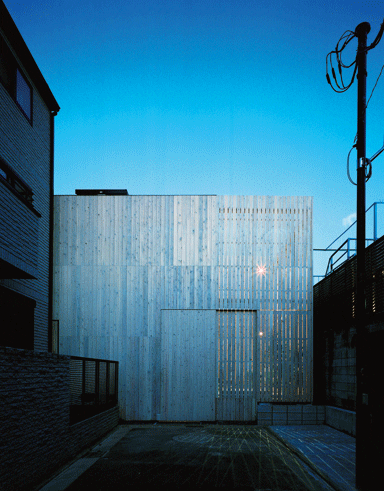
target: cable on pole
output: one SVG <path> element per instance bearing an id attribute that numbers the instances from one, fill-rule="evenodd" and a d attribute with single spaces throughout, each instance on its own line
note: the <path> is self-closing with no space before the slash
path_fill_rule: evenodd
<path id="1" fill-rule="evenodd" d="M 354 60 L 349 64 L 343 63 L 342 53 L 347 46 L 357 35 L 355 31 L 346 30 L 340 38 L 334 50 L 328 53 L 326 57 L 326 77 L 329 84 L 334 91 L 338 93 L 342 93 L 348 90 L 352 85 L 355 79 L 358 67 L 357 60 L 360 53 L 358 49 Z M 380 26 L 379 32 L 373 42 L 362 50 L 366 53 L 377 46 L 381 40 L 384 32 L 384 20 Z M 347 161 L 347 175 L 349 180 L 353 185 L 357 185 L 351 177 L 349 169 L 349 161 L 352 150 L 357 147 L 357 134 L 354 139 L 354 143 L 348 154 Z M 366 159 L 364 164 L 366 183 L 372 175 L 372 164 L 370 160 Z M 354 67 L 350 82 L 345 85 L 343 77 L 343 69 L 348 69 Z M 368 99 L 365 106 L 367 107 L 384 69 L 384 64 Z M 334 66 L 334 58 L 336 58 L 339 80 L 338 80 Z M 329 72 L 331 72 L 333 80 L 331 78 Z"/>
<path id="2" fill-rule="evenodd" d="M 358 35 L 353 31 L 347 30 L 340 38 L 334 50 L 328 53 L 326 57 L 326 77 L 328 82 L 333 90 L 338 93 L 343 93 L 351 87 L 355 79 L 357 71 L 357 57 L 359 53 L 357 50 L 355 58 L 350 64 L 343 63 L 342 53 L 349 43 Z M 376 47 L 380 42 L 384 32 L 384 20 L 381 24 L 380 29 L 374 41 L 367 47 L 363 50 L 366 52 Z M 354 65 L 354 69 L 349 83 L 345 84 L 344 82 L 342 70 L 352 68 Z M 334 66 L 334 59 L 336 56 L 337 67 L 339 80 L 338 80 Z M 375 85 L 369 99 L 371 98 Z M 330 73 L 331 73 L 333 80 L 331 78 Z M 380 79 L 381 71 L 379 77 Z"/>
<path id="3" fill-rule="evenodd" d="M 350 155 L 353 149 L 357 147 L 357 144 L 354 144 L 350 151 L 349 151 L 347 159 L 347 175 L 349 180 L 353 185 L 357 186 L 357 183 L 352 180 L 349 170 L 349 161 Z"/>
<path id="4" fill-rule="evenodd" d="M 353 83 L 356 75 L 357 70 L 356 57 L 353 62 L 348 65 L 343 62 L 342 56 L 342 52 L 351 41 L 357 36 L 354 32 L 348 30 L 341 36 L 334 50 L 327 54 L 326 61 L 326 76 L 327 80 L 331 87 L 335 92 L 342 93 L 349 89 Z M 349 83 L 345 85 L 343 78 L 342 69 L 350 69 L 353 65 L 355 65 L 351 79 Z M 336 57 L 340 81 L 338 81 L 335 70 L 333 64 L 333 59 Z M 333 78 L 333 83 L 329 74 L 329 67 Z"/>

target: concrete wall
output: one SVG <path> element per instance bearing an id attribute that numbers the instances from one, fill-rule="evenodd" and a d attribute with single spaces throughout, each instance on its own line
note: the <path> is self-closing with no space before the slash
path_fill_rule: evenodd
<path id="1" fill-rule="evenodd" d="M 334 339 L 328 338 L 328 348 L 327 352 L 329 356 L 327 364 L 325 368 L 327 403 L 350 410 L 355 410 L 356 406 L 356 358 L 355 335 L 355 329 L 351 328 L 347 334 L 334 333 Z"/>
<path id="2" fill-rule="evenodd" d="M 342 431 L 356 437 L 356 412 L 330 406 L 326 406 L 326 414 L 325 423 L 330 426 L 338 430 Z"/>
<path id="3" fill-rule="evenodd" d="M 59 467 L 75 456 L 80 451 L 114 428 L 118 423 L 118 406 L 89 419 L 71 426 L 70 421 L 69 363 L 70 357 L 48 353 L 0 347 L 0 426 L 1 430 L 0 447 L 0 488 L 10 490 L 28 490 L 46 478 Z"/>

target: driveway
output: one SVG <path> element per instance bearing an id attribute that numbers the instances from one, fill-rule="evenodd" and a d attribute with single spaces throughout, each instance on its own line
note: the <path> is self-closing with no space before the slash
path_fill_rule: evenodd
<path id="1" fill-rule="evenodd" d="M 130 426 L 129 431 L 111 448 L 98 454 L 97 446 L 87 457 L 91 459 L 95 457 L 95 462 L 66 489 L 73 491 L 78 490 L 123 490 L 130 489 L 161 490 L 213 488 L 219 488 L 267 491 L 273 490 L 288 491 L 327 491 L 332 489 L 314 473 L 266 427 L 241 425 L 144 424 Z"/>

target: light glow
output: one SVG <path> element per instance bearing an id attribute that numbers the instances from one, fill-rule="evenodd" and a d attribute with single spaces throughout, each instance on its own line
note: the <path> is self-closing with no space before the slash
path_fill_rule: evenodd
<path id="1" fill-rule="evenodd" d="M 257 276 L 265 276 L 266 274 L 266 266 L 262 265 L 257 265 L 256 272 Z"/>

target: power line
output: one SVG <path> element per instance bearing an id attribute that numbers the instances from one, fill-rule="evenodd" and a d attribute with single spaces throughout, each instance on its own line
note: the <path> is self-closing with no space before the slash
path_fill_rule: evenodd
<path id="1" fill-rule="evenodd" d="M 342 57 L 342 53 L 349 43 L 356 37 L 358 37 L 354 31 L 346 30 L 340 38 L 334 50 L 327 54 L 326 59 L 326 77 L 328 82 L 333 90 L 338 93 L 342 93 L 348 90 L 354 82 L 357 71 L 357 63 L 358 57 L 361 52 L 358 48 L 354 61 L 349 64 L 344 63 Z M 384 32 L 384 20 L 381 24 L 380 29 L 374 41 L 368 46 L 364 47 L 362 51 L 366 54 L 370 50 L 374 48 L 379 44 Z M 349 84 L 344 84 L 342 69 L 348 69 L 354 66 L 354 69 Z M 357 147 L 357 133 L 354 140 L 354 144 L 348 154 L 347 161 L 347 175 L 349 180 L 352 184 L 357 185 L 351 178 L 349 170 L 349 160 L 352 150 Z M 372 167 L 371 163 L 368 159 L 364 164 L 365 167 L 366 181 L 372 176 Z M 384 69 L 384 64 L 368 99 L 366 103 L 365 108 L 367 107 Z M 336 58 L 340 80 L 338 81 L 333 64 L 333 58 Z M 329 67 L 330 67 L 333 79 L 333 83 L 329 74 Z"/>
<path id="2" fill-rule="evenodd" d="M 370 96 L 366 104 L 366 108 L 367 107 L 371 98 L 376 87 L 382 73 L 384 68 L 384 64 L 381 69 L 380 73 L 373 88 Z"/>
<path id="3" fill-rule="evenodd" d="M 348 65 L 343 62 L 342 57 L 342 53 L 346 47 L 356 36 L 354 32 L 348 30 L 341 36 L 334 50 L 327 54 L 326 61 L 326 76 L 327 80 L 331 87 L 334 91 L 340 93 L 344 92 L 350 88 L 354 81 L 356 75 L 357 67 L 356 60 L 356 56 L 352 63 Z M 350 82 L 346 85 L 343 80 L 342 69 L 347 69 L 353 67 L 351 66 L 355 65 L 353 73 Z M 335 56 L 337 62 L 340 81 L 337 80 L 336 73 L 333 64 L 333 59 Z M 329 73 L 328 66 L 330 66 L 331 71 L 334 83 L 332 83 Z M 340 48 L 340 45 L 344 39 L 344 42 Z"/>
<path id="4" fill-rule="evenodd" d="M 338 93 L 342 93 L 349 89 L 353 83 L 355 79 L 357 71 L 357 58 L 359 54 L 358 50 L 353 62 L 349 64 L 343 63 L 342 53 L 349 43 L 356 37 L 357 37 L 355 31 L 346 30 L 340 38 L 334 50 L 327 54 L 326 59 L 326 77 L 328 82 L 333 90 Z M 380 29 L 375 39 L 370 46 L 364 48 L 365 53 L 374 48 L 379 44 L 384 32 L 384 20 L 380 27 Z M 345 84 L 343 78 L 343 69 L 348 69 L 354 66 L 354 69 L 349 83 Z M 336 58 L 339 76 L 339 81 L 337 77 L 335 69 L 333 65 L 333 59 Z M 373 89 L 368 101 L 369 102 L 377 83 L 384 68 L 384 65 Z M 329 74 L 329 66 L 332 76 L 333 82 Z"/>

